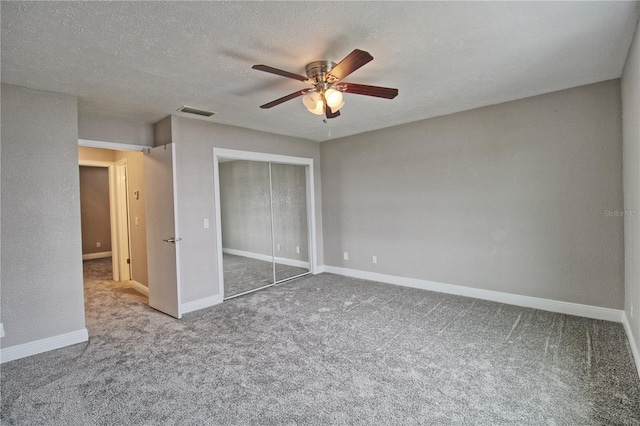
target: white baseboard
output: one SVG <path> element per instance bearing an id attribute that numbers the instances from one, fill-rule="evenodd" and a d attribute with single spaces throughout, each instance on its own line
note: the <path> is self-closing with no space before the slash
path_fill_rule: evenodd
<path id="1" fill-rule="evenodd" d="M 318 265 L 313 272 L 314 275 L 320 274 L 326 272 L 327 272 L 326 269 L 325 265 Z"/>
<path id="2" fill-rule="evenodd" d="M 249 252 L 235 249 L 223 248 L 223 253 L 246 257 L 264 261 L 271 262 L 275 260 L 276 263 L 291 266 L 304 268 L 309 269 L 309 262 L 305 262 L 300 260 L 277 257 L 272 258 L 271 256 L 258 253 Z"/>
<path id="3" fill-rule="evenodd" d="M 637 372 L 640 378 L 640 355 L 637 344 L 633 335 L 629 321 L 625 311 L 623 311 L 622 316 L 622 323 L 628 338 L 636 368 Z"/>
<path id="4" fill-rule="evenodd" d="M 83 260 L 90 260 L 104 258 L 112 257 L 112 253 L 113 252 L 110 251 L 106 252 L 101 252 L 97 253 L 83 254 L 82 257 Z"/>
<path id="5" fill-rule="evenodd" d="M 217 295 L 193 301 L 180 304 L 180 315 L 216 305 L 222 303 L 223 299 L 222 295 Z"/>
<path id="6" fill-rule="evenodd" d="M 324 270 L 330 273 L 408 287 L 481 299 L 519 306 L 572 315 L 608 321 L 621 322 L 623 311 L 615 309 L 573 303 L 507 293 L 461 286 L 430 281 L 396 276 L 325 265 Z"/>
<path id="7" fill-rule="evenodd" d="M 131 284 L 133 289 L 144 295 L 148 297 L 149 296 L 149 292 L 148 287 L 134 280 L 130 280 L 130 284 Z"/>
<path id="8" fill-rule="evenodd" d="M 86 328 L 83 329 L 43 339 L 19 345 L 12 346 L 7 348 L 0 349 L 0 363 L 3 363 L 18 359 L 61 348 L 67 346 L 88 341 L 88 332 Z"/>

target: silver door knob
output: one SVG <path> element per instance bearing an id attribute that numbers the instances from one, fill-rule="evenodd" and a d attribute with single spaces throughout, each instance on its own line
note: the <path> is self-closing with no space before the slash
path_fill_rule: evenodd
<path id="1" fill-rule="evenodd" d="M 183 239 L 179 238 L 172 237 L 170 238 L 162 240 L 164 241 L 164 242 L 175 243 L 182 240 Z"/>

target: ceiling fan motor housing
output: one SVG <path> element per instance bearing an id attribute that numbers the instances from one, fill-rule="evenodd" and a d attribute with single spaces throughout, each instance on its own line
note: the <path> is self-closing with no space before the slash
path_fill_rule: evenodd
<path id="1" fill-rule="evenodd" d="M 331 71 L 336 65 L 336 63 L 329 61 L 321 60 L 323 61 L 315 61 L 310 63 L 306 65 L 306 71 L 307 77 L 311 80 L 315 80 L 317 83 L 325 81 L 325 74 Z"/>

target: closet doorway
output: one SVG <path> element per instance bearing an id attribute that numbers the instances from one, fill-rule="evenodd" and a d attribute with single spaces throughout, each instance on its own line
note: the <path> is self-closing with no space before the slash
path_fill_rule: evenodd
<path id="1" fill-rule="evenodd" d="M 314 260 L 313 173 L 313 159 L 218 149 L 214 149 L 214 163 L 216 182 L 216 209 L 218 221 L 218 268 L 223 298 L 228 299 L 272 286 L 311 273 Z"/>

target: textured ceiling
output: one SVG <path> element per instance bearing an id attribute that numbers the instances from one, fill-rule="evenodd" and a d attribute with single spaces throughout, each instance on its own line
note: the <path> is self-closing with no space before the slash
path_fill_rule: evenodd
<path id="1" fill-rule="evenodd" d="M 1 2 L 1 82 L 38 89 L 77 95 L 81 113 L 121 117 L 154 123 L 185 105 L 217 111 L 211 121 L 320 141 L 590 83 L 620 77 L 640 9 L 635 2 L 201 2 Z M 400 88 L 398 98 L 389 100 L 346 94 L 341 116 L 324 124 L 321 117 L 308 113 L 298 98 L 266 111 L 257 106 L 308 86 L 303 83 L 250 69 L 253 64 L 265 64 L 303 75 L 306 63 L 320 59 L 338 61 L 355 48 L 369 51 L 376 59 L 345 79 L 351 82 Z"/>

